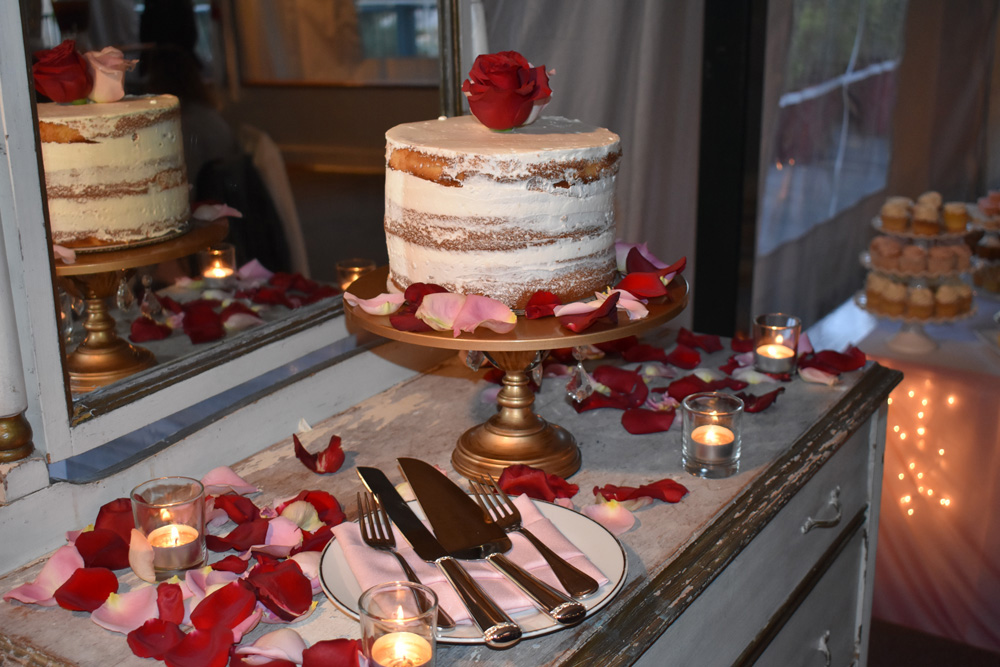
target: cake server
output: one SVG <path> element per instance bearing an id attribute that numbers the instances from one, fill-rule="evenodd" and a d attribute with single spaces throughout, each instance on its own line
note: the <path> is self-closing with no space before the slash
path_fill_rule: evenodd
<path id="1" fill-rule="evenodd" d="M 505 531 L 492 521 L 466 492 L 429 464 L 418 459 L 397 458 L 400 468 L 410 484 L 440 543 L 452 555 L 465 553 L 470 548 L 479 550 L 478 558 L 486 559 L 525 593 L 534 603 L 554 620 L 563 625 L 573 625 L 582 621 L 586 613 L 584 605 L 538 579 L 504 555 L 511 547 L 511 542 Z"/>
<path id="2" fill-rule="evenodd" d="M 523 634 L 520 627 L 487 595 L 454 557 L 444 549 L 440 543 L 408 506 L 382 471 L 375 468 L 358 466 L 357 471 L 366 487 L 379 498 L 390 517 L 409 542 L 421 559 L 436 564 L 459 595 L 471 614 L 473 620 L 483 633 L 486 644 L 494 648 L 506 648 L 518 642 Z"/>

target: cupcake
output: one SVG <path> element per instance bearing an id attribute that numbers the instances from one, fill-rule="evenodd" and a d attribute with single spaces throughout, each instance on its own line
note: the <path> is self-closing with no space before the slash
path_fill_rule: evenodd
<path id="1" fill-rule="evenodd" d="M 934 315 L 935 305 L 935 299 L 934 294 L 928 287 L 910 287 L 907 292 L 906 309 L 906 316 L 919 319 L 928 319 Z"/>
<path id="2" fill-rule="evenodd" d="M 928 271 L 935 274 L 944 273 L 949 273 L 955 270 L 957 262 L 957 256 L 953 249 L 954 246 L 933 246 L 928 253 L 927 263 Z"/>
<path id="3" fill-rule="evenodd" d="M 874 268 L 883 270 L 894 271 L 899 270 L 899 261 L 902 250 L 902 244 L 897 240 L 887 236 L 878 236 L 871 240 L 869 248 L 871 263 Z"/>
<path id="4" fill-rule="evenodd" d="M 943 214 L 944 227 L 947 232 L 954 233 L 964 232 L 966 230 L 968 221 L 968 210 L 966 204 L 962 202 L 950 202 L 944 205 Z"/>
<path id="5" fill-rule="evenodd" d="M 958 299 L 959 313 L 969 312 L 972 308 L 973 298 L 973 292 L 971 287 L 965 283 L 956 283 L 956 290 L 958 294 Z"/>
<path id="6" fill-rule="evenodd" d="M 1000 202 L 994 201 L 988 197 L 980 197 L 977 201 L 977 205 L 979 210 L 984 216 L 989 217 L 1000 215 Z"/>
<path id="7" fill-rule="evenodd" d="M 888 315 L 898 316 L 904 313 L 907 294 L 907 289 L 905 285 L 899 282 L 887 280 L 880 293 L 882 307 L 882 311 Z"/>
<path id="8" fill-rule="evenodd" d="M 918 204 L 913 208 L 911 225 L 911 229 L 915 234 L 931 236 L 936 235 L 940 232 L 940 225 L 938 208 L 927 204 Z"/>
<path id="9" fill-rule="evenodd" d="M 883 204 L 880 216 L 883 230 L 899 232 L 906 231 L 909 223 L 909 214 L 912 202 L 909 198 L 901 197 L 891 197 Z"/>
<path id="10" fill-rule="evenodd" d="M 959 294 L 956 285 L 949 284 L 945 284 L 938 287 L 935 293 L 934 301 L 935 315 L 942 318 L 948 318 L 956 316 L 959 311 Z"/>
<path id="11" fill-rule="evenodd" d="M 1000 206 L 1000 190 L 992 189 L 988 191 L 987 198 L 990 201 Z"/>
<path id="12" fill-rule="evenodd" d="M 971 258 L 972 252 L 968 245 L 964 243 L 948 246 L 955 256 L 955 268 L 959 271 L 968 271 L 971 267 Z"/>
<path id="13" fill-rule="evenodd" d="M 919 196 L 916 201 L 916 205 L 920 206 L 921 205 L 929 206 L 937 210 L 941 208 L 942 204 L 942 196 L 937 191 L 927 191 Z"/>
<path id="14" fill-rule="evenodd" d="M 925 249 L 917 245 L 908 245 L 903 249 L 899 259 L 899 270 L 908 273 L 921 273 L 927 270 L 928 253 Z"/>
<path id="15" fill-rule="evenodd" d="M 1000 260 L 1000 236 L 994 233 L 983 235 L 976 247 L 976 254 L 981 258 L 992 261 Z"/>
<path id="16" fill-rule="evenodd" d="M 883 287 L 887 280 L 886 278 L 873 272 L 867 274 L 865 291 L 866 295 L 866 309 L 870 312 L 877 313 L 882 311 L 882 295 Z"/>

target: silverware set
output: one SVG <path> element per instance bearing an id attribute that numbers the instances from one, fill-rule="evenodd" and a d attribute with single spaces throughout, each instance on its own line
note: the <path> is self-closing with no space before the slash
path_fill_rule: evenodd
<path id="1" fill-rule="evenodd" d="M 400 458 L 398 462 L 434 531 L 430 532 L 411 510 L 381 470 L 358 466 L 358 474 L 371 493 L 358 495 L 359 520 L 363 541 L 373 548 L 394 553 L 409 581 L 418 582 L 416 575 L 396 549 L 389 518 L 403 534 L 422 560 L 436 564 L 469 610 L 472 619 L 483 633 L 486 645 L 503 648 L 520 641 L 522 630 L 479 586 L 461 565 L 461 561 L 485 559 L 530 598 L 537 607 L 562 626 L 576 625 L 585 617 L 586 607 L 576 599 L 597 592 L 598 583 L 558 555 L 523 527 L 520 512 L 494 479 L 485 475 L 469 482 L 472 496 L 430 465 L 418 459 Z M 509 559 L 506 554 L 511 548 L 508 532 L 519 532 L 537 549 L 571 597 L 540 580 Z M 454 627 L 453 621 L 446 616 L 438 620 L 441 628 Z"/>

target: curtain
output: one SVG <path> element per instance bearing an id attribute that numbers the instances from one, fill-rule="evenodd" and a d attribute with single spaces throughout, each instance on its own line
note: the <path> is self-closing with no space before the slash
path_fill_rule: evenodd
<path id="1" fill-rule="evenodd" d="M 623 0 L 587 3 L 585 12 L 577 0 L 484 0 L 488 51 L 518 50 L 533 64 L 556 70 L 549 82 L 554 95 L 544 114 L 570 117 L 610 129 L 621 136 L 623 157 L 617 183 L 616 215 L 619 238 L 628 242 L 645 242 L 656 255 L 669 263 L 685 255 L 688 259 L 687 280 L 693 279 L 699 138 L 701 60 L 703 5 L 701 1 Z M 690 306 L 677 321 L 690 327 Z M 692 299 L 698 296 L 692 284 Z"/>

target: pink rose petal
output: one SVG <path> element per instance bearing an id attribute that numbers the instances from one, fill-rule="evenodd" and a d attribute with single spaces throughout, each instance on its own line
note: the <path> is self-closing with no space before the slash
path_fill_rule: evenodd
<path id="1" fill-rule="evenodd" d="M 84 561 L 75 547 L 69 544 L 58 549 L 48 560 L 42 568 L 35 580 L 18 586 L 4 594 L 3 600 L 16 600 L 28 604 L 37 604 L 41 606 L 55 606 L 57 603 L 53 596 L 56 590 L 64 584 L 76 570 L 84 567 Z"/>
<path id="2" fill-rule="evenodd" d="M 237 273 L 238 277 L 242 280 L 254 282 L 267 282 L 274 274 L 263 266 L 256 258 L 248 262 L 238 269 Z"/>
<path id="3" fill-rule="evenodd" d="M 290 558 L 298 563 L 302 571 L 303 575 L 310 579 L 314 595 L 320 592 L 322 589 L 319 577 L 320 569 L 321 553 L 316 551 L 303 551 L 295 554 Z"/>
<path id="4" fill-rule="evenodd" d="M 155 582 L 156 578 L 153 562 L 154 558 L 154 552 L 146 537 L 138 530 L 132 528 L 129 549 L 129 564 L 134 573 L 141 579 L 150 583 Z"/>
<path id="5" fill-rule="evenodd" d="M 648 310 L 644 304 L 636 297 L 627 291 L 619 289 L 614 289 L 607 295 L 600 295 L 599 297 L 602 301 L 613 293 L 618 293 L 620 297 L 616 307 L 620 310 L 626 310 L 629 321 L 644 319 L 648 314 Z"/>
<path id="6" fill-rule="evenodd" d="M 225 204 L 204 203 L 196 204 L 191 214 L 194 219 L 205 221 L 210 221 L 225 217 L 243 218 L 243 216 L 241 212 Z"/>
<path id="7" fill-rule="evenodd" d="M 466 295 L 443 292 L 438 292 L 425 295 L 415 313 L 415 317 L 422 321 L 433 329 L 439 331 L 451 330 L 466 300 Z"/>
<path id="8" fill-rule="evenodd" d="M 278 516 L 268 522 L 265 544 L 252 546 L 250 551 L 264 553 L 277 558 L 287 558 L 291 550 L 302 544 L 302 531 L 295 522 L 282 516 Z"/>
<path id="9" fill-rule="evenodd" d="M 92 612 L 91 619 L 98 625 L 111 631 L 126 634 L 140 627 L 149 619 L 158 618 L 159 612 L 157 601 L 157 588 L 153 586 L 142 586 L 128 592 L 120 594 L 112 593 L 102 606 Z"/>
<path id="10" fill-rule="evenodd" d="M 498 333 L 506 333 L 512 330 L 516 326 L 517 318 L 511 309 L 499 301 L 478 295 L 468 295 L 465 300 L 451 327 L 455 337 L 459 336 L 461 332 L 473 332 L 479 325 Z M 428 303 L 425 297 L 424 304 Z"/>
<path id="11" fill-rule="evenodd" d="M 828 386 L 832 386 L 838 383 L 838 376 L 813 367 L 799 368 L 798 371 L 800 377 L 807 382 L 820 384 L 824 384 Z"/>
<path id="12" fill-rule="evenodd" d="M 205 488 L 205 493 L 209 495 L 221 495 L 230 491 L 243 495 L 258 493 L 260 489 L 248 483 L 227 466 L 220 466 L 208 472 L 201 480 Z"/>
<path id="13" fill-rule="evenodd" d="M 612 500 L 582 507 L 583 513 L 606 528 L 615 535 L 620 535 L 630 530 L 635 523 L 635 516 L 617 501 Z"/>
<path id="14" fill-rule="evenodd" d="M 384 316 L 393 314 L 402 306 L 405 300 L 403 294 L 397 293 L 384 293 L 370 299 L 362 299 L 347 291 L 344 295 L 344 299 L 351 307 L 359 307 L 366 313 L 377 316 Z"/>
<path id="15" fill-rule="evenodd" d="M 298 664 L 302 663 L 302 654 L 306 647 L 305 642 L 295 630 L 288 628 L 280 628 L 261 636 L 250 645 L 240 646 L 234 649 L 235 654 L 245 656 L 256 656 L 270 660 L 286 660 Z M 256 664 L 248 660 L 246 664 Z"/>
<path id="16" fill-rule="evenodd" d="M 53 253 L 56 258 L 61 260 L 66 264 L 74 264 L 76 260 L 76 254 L 74 250 L 57 244 L 53 244 Z"/>

